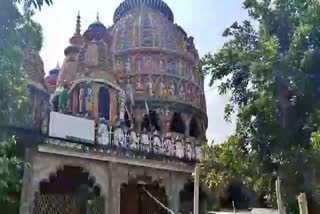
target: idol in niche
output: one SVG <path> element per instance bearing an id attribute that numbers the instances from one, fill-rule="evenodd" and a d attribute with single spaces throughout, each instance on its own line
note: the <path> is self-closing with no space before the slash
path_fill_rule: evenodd
<path id="1" fill-rule="evenodd" d="M 137 79 L 136 84 L 136 93 L 139 95 L 143 95 L 145 91 L 144 87 L 142 86 L 142 82 L 143 80 L 141 76 L 140 75 Z"/>
<path id="2" fill-rule="evenodd" d="M 152 72 L 153 70 L 153 60 L 151 56 L 148 56 L 144 57 L 143 71 L 146 72 Z"/>
<path id="3" fill-rule="evenodd" d="M 163 98 L 167 96 L 167 91 L 166 86 L 164 82 L 164 78 L 160 78 L 159 89 L 159 94 L 161 98 Z"/>
<path id="4" fill-rule="evenodd" d="M 131 61 L 130 57 L 128 57 L 125 64 L 125 70 L 124 68 L 125 72 L 126 73 L 130 73 L 131 71 Z"/>
<path id="5" fill-rule="evenodd" d="M 151 97 L 155 96 L 154 95 L 153 85 L 153 81 L 152 76 L 149 76 L 148 80 L 149 80 L 147 84 L 148 88 L 147 86 L 148 90 L 148 95 Z"/>
<path id="6" fill-rule="evenodd" d="M 165 70 L 165 59 L 162 57 L 160 57 L 159 66 L 159 70 L 160 72 L 164 72 Z"/>
<path id="7" fill-rule="evenodd" d="M 170 84 L 168 86 L 168 96 L 172 98 L 175 97 L 175 93 L 176 89 L 174 80 L 172 80 Z"/>

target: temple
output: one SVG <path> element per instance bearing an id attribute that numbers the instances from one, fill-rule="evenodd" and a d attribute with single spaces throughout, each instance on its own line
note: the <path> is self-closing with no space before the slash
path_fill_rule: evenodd
<path id="1" fill-rule="evenodd" d="M 25 145 L 25 158 L 32 166 L 25 168 L 20 210 L 21 214 L 73 213 L 86 214 L 156 214 L 175 213 L 191 213 L 193 208 L 193 181 L 192 174 L 196 164 L 201 158 L 201 144 L 205 142 L 205 135 L 207 127 L 206 103 L 204 92 L 204 76 L 199 65 L 199 56 L 192 38 L 179 25 L 175 24 L 173 12 L 162 0 L 124 0 L 114 12 L 114 24 L 109 27 L 100 22 L 99 17 L 82 33 L 80 13 L 76 22 L 75 32 L 70 39 L 70 45 L 64 49 L 65 58 L 63 64 L 53 69 L 44 77 L 43 63 L 37 51 L 29 46 L 25 52 L 24 70 L 29 82 L 33 106 L 33 134 L 18 139 L 18 143 Z M 200 186 L 200 213 L 206 213 L 207 194 L 205 188 Z"/>

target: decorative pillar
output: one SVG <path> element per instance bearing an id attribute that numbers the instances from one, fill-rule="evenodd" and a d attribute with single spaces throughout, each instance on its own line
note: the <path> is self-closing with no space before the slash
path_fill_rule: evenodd
<path id="1" fill-rule="evenodd" d="M 180 210 L 180 193 L 182 190 L 184 186 L 184 183 L 182 179 L 179 179 L 177 175 L 171 174 L 169 178 L 169 179 L 164 182 L 165 184 L 166 192 L 168 199 L 168 203 L 169 209 L 173 211 L 175 214 L 179 214 Z"/>
<path id="2" fill-rule="evenodd" d="M 110 163 L 109 171 L 111 187 L 111 196 L 109 202 L 109 213 L 118 214 L 120 214 L 121 200 L 121 185 L 124 183 L 128 183 L 128 172 L 127 168 L 121 166 L 116 164 Z"/>
<path id="3" fill-rule="evenodd" d="M 100 122 L 100 118 L 99 105 L 99 92 L 100 88 L 98 84 L 93 84 L 92 87 L 92 105 L 93 117 L 95 120 L 96 121 Z"/>
<path id="4" fill-rule="evenodd" d="M 20 209 L 19 213 L 22 214 L 31 214 L 32 212 L 32 206 L 34 198 L 34 193 L 32 189 L 32 170 L 31 168 L 26 166 L 24 169 L 23 177 L 22 190 L 21 196 Z M 27 149 L 25 158 L 28 163 L 31 159 L 32 155 L 30 149 Z"/>

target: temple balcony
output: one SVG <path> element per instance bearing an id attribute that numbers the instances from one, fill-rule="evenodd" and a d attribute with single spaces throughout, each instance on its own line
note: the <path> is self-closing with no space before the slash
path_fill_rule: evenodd
<path id="1" fill-rule="evenodd" d="M 168 133 L 163 137 L 156 133 L 144 132 L 138 133 L 125 127 L 118 126 L 113 128 L 103 123 L 97 123 L 93 120 L 63 114 L 55 112 L 50 112 L 50 120 L 47 133 L 44 139 L 44 144 L 60 148 L 65 148 L 68 150 L 86 152 L 102 155 L 132 159 L 151 160 L 189 164 L 193 164 L 200 160 L 201 156 L 201 147 L 195 138 L 187 138 L 176 133 Z"/>

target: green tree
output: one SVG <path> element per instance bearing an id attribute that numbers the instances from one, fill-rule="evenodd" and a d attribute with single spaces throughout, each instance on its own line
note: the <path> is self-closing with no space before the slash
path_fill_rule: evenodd
<path id="1" fill-rule="evenodd" d="M 211 76 L 211 84 L 219 83 L 219 94 L 231 93 L 231 99 L 225 110 L 227 120 L 237 107 L 237 119 L 236 136 L 241 140 L 241 147 L 245 148 L 250 159 L 254 160 L 255 166 L 249 166 L 258 169 L 256 176 L 250 176 L 252 178 L 264 176 L 272 181 L 277 175 L 282 178 L 286 202 L 294 201 L 293 208 L 296 204 L 295 199 L 297 192 L 310 190 L 312 197 L 313 192 L 308 179 L 312 171 L 310 162 L 315 160 L 309 158 L 311 147 L 310 139 L 311 133 L 319 129 L 320 77 L 317 66 L 320 55 L 320 15 L 320 2 L 315 0 L 245 0 L 244 5 L 253 21 L 259 25 L 256 29 L 248 20 L 241 23 L 236 22 L 224 32 L 223 36 L 228 37 L 229 41 L 224 44 L 223 48 L 213 55 L 208 53 L 202 60 L 204 71 Z M 267 187 L 264 192 L 274 192 L 272 185 L 261 185 Z M 244 175 L 243 183 L 248 174 L 239 172 Z M 232 165 L 228 164 L 227 171 Z"/>
<path id="2" fill-rule="evenodd" d="M 28 117 L 28 112 L 31 112 L 27 84 L 22 71 L 23 53 L 23 49 L 28 45 L 32 45 L 40 50 L 42 45 L 41 26 L 31 19 L 34 8 L 39 9 L 45 4 L 51 5 L 51 0 L 1 0 L 0 3 L 0 87 L 1 94 L 0 99 L 0 126 L 5 127 L 12 124 L 25 126 L 29 124 L 30 117 Z M 0 203 L 1 209 L 5 210 L 9 213 L 17 213 L 17 203 L 20 197 L 19 193 L 21 184 L 21 170 L 24 166 L 23 162 L 17 159 L 16 155 L 15 138 L 7 133 L 4 128 L 0 128 Z"/>

